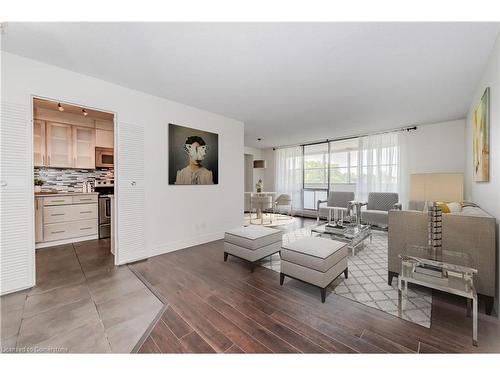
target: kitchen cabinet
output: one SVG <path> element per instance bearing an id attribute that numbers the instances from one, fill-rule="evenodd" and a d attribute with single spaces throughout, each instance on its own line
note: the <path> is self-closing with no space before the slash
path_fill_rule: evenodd
<path id="1" fill-rule="evenodd" d="M 113 131 L 108 130 L 96 129 L 96 139 L 95 146 L 97 147 L 110 148 L 114 148 L 114 135 Z"/>
<path id="2" fill-rule="evenodd" d="M 52 167 L 70 168 L 73 167 L 73 155 L 72 126 L 67 124 L 48 122 L 46 126 L 47 146 L 47 166 Z"/>
<path id="3" fill-rule="evenodd" d="M 73 167 L 76 168 L 91 169 L 95 169 L 95 144 L 96 130 L 92 128 L 73 126 L 73 150 L 74 154 L 73 161 Z"/>
<path id="4" fill-rule="evenodd" d="M 37 197 L 35 197 L 35 243 L 38 243 L 43 241 L 43 198 Z"/>
<path id="5" fill-rule="evenodd" d="M 34 166 L 46 166 L 46 132 L 45 121 L 34 120 L 33 127 L 33 146 Z"/>
<path id="6" fill-rule="evenodd" d="M 102 122 L 98 128 L 89 127 L 39 120 L 34 120 L 33 130 L 34 140 L 33 154 L 35 167 L 46 166 L 46 167 L 67 168 L 92 169 L 96 169 L 95 147 L 114 148 L 114 134 L 112 122 Z"/>
<path id="7" fill-rule="evenodd" d="M 94 238 L 98 237 L 98 194 L 76 194 L 74 195 L 60 195 L 40 197 L 35 197 L 35 237 L 36 247 L 39 248 Z"/>

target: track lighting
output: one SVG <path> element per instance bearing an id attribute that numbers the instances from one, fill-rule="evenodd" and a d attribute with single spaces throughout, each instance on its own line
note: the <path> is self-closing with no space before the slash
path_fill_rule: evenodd
<path id="1" fill-rule="evenodd" d="M 84 116 L 87 116 L 88 114 L 86 110 L 84 109 L 82 109 L 82 112 Z"/>
<path id="2" fill-rule="evenodd" d="M 60 104 L 62 103 L 58 103 L 58 110 L 62 112 L 63 110 L 64 112 L 64 107 Z"/>

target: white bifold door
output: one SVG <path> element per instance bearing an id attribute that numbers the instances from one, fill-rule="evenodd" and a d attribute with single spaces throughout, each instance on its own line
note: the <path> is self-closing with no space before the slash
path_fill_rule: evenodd
<path id="1" fill-rule="evenodd" d="M 34 262 L 35 257 L 33 231 L 34 209 L 32 157 L 32 138 L 33 129 L 29 119 L 27 107 L 22 105 L 2 102 L 0 108 L 0 192 L 0 294 L 5 294 L 34 286 L 35 281 Z"/>
<path id="2" fill-rule="evenodd" d="M 124 264 L 146 258 L 148 253 L 145 247 L 145 205 L 144 160 L 144 127 L 125 123 L 119 123 L 117 134 L 118 138 L 117 159 L 118 169 L 115 178 L 115 189 L 117 193 L 117 224 L 118 228 L 115 257 L 115 264 Z"/>

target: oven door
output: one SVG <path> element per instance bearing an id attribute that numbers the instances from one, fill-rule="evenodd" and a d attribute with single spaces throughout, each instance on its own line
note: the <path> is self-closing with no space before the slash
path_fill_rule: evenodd
<path id="1" fill-rule="evenodd" d="M 109 224 L 111 221 L 111 198 L 110 198 L 106 196 L 102 197 L 99 197 L 99 224 Z"/>

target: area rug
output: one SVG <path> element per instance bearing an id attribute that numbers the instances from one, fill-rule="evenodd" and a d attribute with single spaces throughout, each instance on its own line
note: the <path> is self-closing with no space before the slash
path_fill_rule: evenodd
<path id="1" fill-rule="evenodd" d="M 328 291 L 398 317 L 398 299 L 397 278 L 393 279 L 393 286 L 387 285 L 387 232 L 373 231 L 372 243 L 367 238 L 364 245 L 356 248 L 356 252 L 354 256 L 350 253 L 348 262 L 349 278 L 345 279 L 343 275 L 338 278 L 328 287 Z M 431 322 L 432 295 L 429 289 L 413 285 L 410 285 L 403 304 L 404 308 L 400 317 L 405 320 L 430 328 Z M 283 235 L 283 243 L 285 244 L 307 236 L 311 236 L 311 227 L 296 230 Z M 261 261 L 261 265 L 276 272 L 280 272 L 280 258 L 278 253 Z"/>

